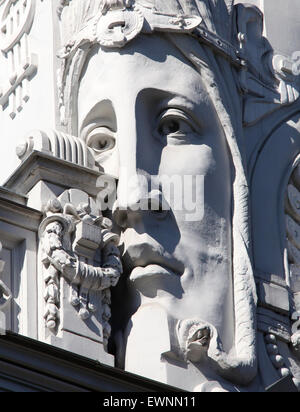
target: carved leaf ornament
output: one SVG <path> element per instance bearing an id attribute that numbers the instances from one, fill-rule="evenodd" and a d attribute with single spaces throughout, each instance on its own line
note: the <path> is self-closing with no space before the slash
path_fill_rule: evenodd
<path id="1" fill-rule="evenodd" d="M 44 267 L 45 295 L 45 311 L 44 316 L 47 328 L 53 331 L 57 329 L 59 323 L 60 301 L 60 279 L 61 275 L 68 283 L 70 288 L 70 304 L 78 310 L 78 315 L 83 321 L 88 319 L 97 308 L 97 303 L 93 298 L 93 291 L 103 291 L 103 298 L 102 302 L 103 308 L 104 338 L 108 340 L 110 333 L 109 319 L 111 315 L 110 310 L 110 287 L 115 287 L 122 272 L 122 267 L 119 251 L 117 247 L 119 239 L 117 235 L 111 232 L 112 222 L 101 215 L 96 216 L 91 213 L 91 209 L 88 203 L 81 203 L 77 205 L 69 203 L 62 204 L 59 199 L 50 200 L 46 208 L 46 217 L 42 222 L 39 230 L 41 245 L 42 260 Z M 100 247 L 102 262 L 101 267 L 93 265 L 93 255 Z M 90 254 L 90 262 L 86 263 L 88 259 L 81 256 L 88 256 Z"/>

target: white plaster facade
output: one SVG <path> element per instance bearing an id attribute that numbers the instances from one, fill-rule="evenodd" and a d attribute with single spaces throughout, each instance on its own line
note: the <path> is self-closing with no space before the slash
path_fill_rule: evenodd
<path id="1" fill-rule="evenodd" d="M 287 386 L 300 389 L 299 333 L 300 197 L 299 159 L 300 147 L 300 81 L 297 63 L 300 29 L 300 6 L 297 0 L 218 1 L 207 14 L 208 0 L 119 1 L 1 0 L 0 5 L 0 118 L 2 143 L 0 157 L 0 222 L 1 259 L 5 262 L 1 274 L 3 307 L 0 300 L 1 328 L 154 380 L 190 391 L 260 391 Z M 199 198 L 199 218 L 191 223 L 180 210 L 163 211 L 163 202 L 172 203 L 160 187 L 162 176 L 202 176 L 196 191 Z M 152 134 L 168 136 L 167 143 L 161 148 L 149 138 Z M 112 210 L 101 210 L 114 191 L 119 194 Z M 151 203 L 156 213 L 133 208 L 142 202 Z M 153 176 L 158 176 L 159 185 L 151 192 L 148 186 Z M 154 127 L 149 115 L 158 112 L 159 125 Z M 203 143 L 195 142 L 200 135 Z"/>

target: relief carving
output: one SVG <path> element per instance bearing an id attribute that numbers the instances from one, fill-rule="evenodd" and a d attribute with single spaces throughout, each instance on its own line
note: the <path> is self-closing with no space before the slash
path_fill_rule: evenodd
<path id="1" fill-rule="evenodd" d="M 9 76 L 4 84 L 0 85 L 0 104 L 3 108 L 8 110 L 10 116 L 13 120 L 22 109 L 30 97 L 30 80 L 37 70 L 37 57 L 31 51 L 29 35 L 35 14 L 36 0 L 5 0 L 2 6 L 2 13 L 0 19 L 0 48 L 7 61 Z"/>
<path id="2" fill-rule="evenodd" d="M 246 63 L 231 40 L 230 20 L 234 10 L 232 2 L 221 1 L 210 6 L 208 1 L 179 2 L 109 1 L 96 2 L 69 1 L 60 15 L 64 43 L 60 55 L 62 62 L 59 79 L 61 123 L 70 134 L 78 135 L 88 143 L 92 135 L 97 129 L 104 139 L 97 160 L 105 172 L 118 177 L 118 197 L 113 212 L 113 219 L 122 229 L 125 265 L 130 285 L 141 300 L 141 307 L 136 307 L 137 318 L 145 306 L 159 302 L 168 317 L 177 319 L 183 324 L 192 322 L 192 329 L 182 335 L 181 351 L 188 363 L 188 368 L 199 367 L 209 358 L 217 374 L 233 382 L 250 383 L 257 374 L 255 322 L 256 291 L 249 252 L 250 241 L 248 201 L 248 188 L 242 152 L 242 126 L 234 119 L 236 107 L 232 102 L 239 100 L 234 71 L 243 69 Z M 205 211 L 199 226 L 189 226 L 183 215 L 175 208 L 165 211 L 159 206 L 156 213 L 137 209 L 137 204 L 155 204 L 166 195 L 162 190 L 152 191 L 147 188 L 151 175 L 151 161 L 169 176 L 186 174 L 188 164 L 191 176 L 204 175 L 203 182 L 219 195 L 218 200 L 204 197 L 200 206 Z M 200 101 L 203 96 L 209 103 L 205 119 L 213 119 L 210 131 L 200 139 L 198 128 L 191 118 L 199 116 Z M 138 374 L 130 353 L 142 332 L 133 321 L 125 352 L 125 369 Z M 186 107 L 168 106 L 162 96 L 171 94 L 176 99 L 193 99 L 194 114 L 190 117 Z M 181 135 L 180 155 L 177 168 L 171 157 L 171 145 L 176 156 L 176 142 Z M 187 82 L 172 81 L 169 72 L 178 73 L 184 71 Z M 206 305 L 201 303 L 200 296 L 209 296 L 210 282 L 218 284 Z M 157 136 L 157 158 L 151 149 L 150 136 Z M 194 239 L 191 254 L 191 242 L 178 234 L 187 232 Z M 218 204 L 223 206 L 222 213 L 210 215 L 209 209 L 215 210 Z M 123 81 L 116 68 L 125 69 L 127 82 Z M 162 156 L 163 142 L 168 142 L 169 149 Z M 159 73 L 158 78 L 149 75 L 142 67 L 149 67 L 149 73 Z M 203 145 L 209 135 L 214 136 L 214 142 L 210 141 Z M 233 198 L 235 206 L 232 217 L 230 204 Z M 129 97 L 125 106 L 121 101 L 123 95 Z M 205 154 L 205 147 L 210 147 L 213 155 Z M 159 341 L 159 333 L 153 324 L 153 332 Z M 101 67 L 102 77 L 97 77 L 97 67 Z M 206 225 L 212 229 L 206 240 Z M 169 63 L 164 54 L 175 56 Z M 156 56 L 157 50 L 164 50 L 161 58 Z M 149 150 L 142 151 L 143 144 L 149 144 Z M 223 15 L 222 23 L 213 17 Z M 154 131 L 149 129 L 150 124 L 157 124 Z M 231 177 L 230 169 L 235 170 L 235 179 Z M 211 6 L 215 11 L 211 14 L 207 11 Z M 140 47 L 140 52 L 135 54 L 135 47 Z M 195 387 L 197 382 L 186 383 Z M 161 104 L 164 110 L 157 113 Z M 126 67 L 131 67 L 131 72 L 126 72 Z M 195 156 L 189 151 L 192 146 Z M 104 85 L 111 85 L 109 91 Z M 142 112 L 148 118 L 143 120 Z M 227 182 L 219 186 L 221 180 Z M 171 332 L 175 340 L 176 332 Z M 205 163 L 206 169 L 200 167 Z"/>
<path id="3" fill-rule="evenodd" d="M 299 99 L 300 93 L 300 87 L 299 76 L 293 69 L 293 61 L 291 56 L 284 56 L 276 54 L 268 41 L 263 35 L 263 26 L 264 22 L 263 13 L 256 7 L 250 4 L 238 4 L 236 7 L 237 25 L 237 34 L 238 46 L 240 57 L 246 59 L 247 63 L 243 70 L 239 73 L 240 85 L 244 93 L 244 122 L 245 126 L 252 126 L 256 124 L 265 117 L 285 106 L 291 105 Z"/>
<path id="4" fill-rule="evenodd" d="M 92 316 L 102 305 L 103 337 L 106 346 L 110 335 L 110 288 L 116 286 L 122 271 L 122 265 L 120 259 L 120 254 L 117 248 L 119 237 L 111 232 L 112 221 L 100 215 L 95 215 L 95 205 L 92 199 L 80 191 L 71 190 L 62 194 L 60 198 L 49 201 L 45 211 L 46 216 L 40 227 L 41 257 L 44 267 L 45 293 L 45 312 L 44 316 L 47 328 L 55 332 L 59 326 L 60 312 L 60 277 L 64 278 L 69 285 L 69 301 L 80 318 L 85 321 Z M 98 250 L 100 254 L 101 266 L 95 266 L 94 261 L 95 255 Z M 70 202 L 73 197 L 83 201 L 76 205 Z M 100 295 L 102 300 L 97 301 Z"/>
<path id="5" fill-rule="evenodd" d="M 191 391 L 231 391 L 264 390 L 283 379 L 300 389 L 300 168 L 295 157 L 300 153 L 300 76 L 291 57 L 277 53 L 264 35 L 263 13 L 254 5 L 224 0 L 60 0 L 54 4 L 54 18 L 59 30 L 57 49 L 58 62 L 56 108 L 58 130 L 32 131 L 17 149 L 18 158 L 23 162 L 18 172 L 18 188 L 26 181 L 31 204 L 45 214 L 39 229 L 39 262 L 42 268 L 42 279 L 44 318 L 39 330 L 44 341 L 82 353 L 83 339 L 89 348 L 86 355 L 96 360 L 103 346 L 108 356 L 108 342 L 117 365 L 126 371 Z M 29 50 L 28 37 L 35 10 L 35 0 L 6 0 L 2 20 L 2 51 L 11 62 L 10 86 L 0 99 L 0 104 L 11 106 L 10 114 L 13 118 L 29 94 L 22 92 L 37 67 Z M 264 205 L 260 198 L 267 185 L 274 187 L 272 200 Z M 23 67 L 16 59 L 26 49 L 27 53 Z M 266 243 L 259 234 L 264 231 L 270 234 Z M 294 167 L 289 180 L 282 174 Z M 20 176 L 26 166 L 29 170 L 24 180 Z M 264 226 L 267 214 L 271 216 L 269 225 Z"/>

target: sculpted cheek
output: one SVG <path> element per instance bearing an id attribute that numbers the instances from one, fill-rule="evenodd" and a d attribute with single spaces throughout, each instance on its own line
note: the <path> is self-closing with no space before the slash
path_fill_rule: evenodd
<path id="1" fill-rule="evenodd" d="M 215 162 L 212 149 L 206 145 L 182 145 L 175 147 L 167 147 L 163 150 L 160 170 L 160 174 L 174 175 L 189 175 L 193 176 L 198 175 L 205 175 L 214 170 Z"/>

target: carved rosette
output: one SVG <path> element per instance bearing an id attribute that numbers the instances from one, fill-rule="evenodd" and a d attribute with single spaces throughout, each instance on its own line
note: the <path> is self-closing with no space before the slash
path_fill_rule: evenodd
<path id="1" fill-rule="evenodd" d="M 60 320 L 60 280 L 62 276 L 69 285 L 69 301 L 82 321 L 89 319 L 101 303 L 102 311 L 103 341 L 106 346 L 111 330 L 109 322 L 111 315 L 110 306 L 111 302 L 110 287 L 116 286 L 123 270 L 117 245 L 119 240 L 118 236 L 111 232 L 112 222 L 101 215 L 93 215 L 90 205 L 86 202 L 75 205 L 71 203 L 65 203 L 59 199 L 55 199 L 48 202 L 45 212 L 46 216 L 42 222 L 39 229 L 42 256 L 41 257 L 44 268 L 45 294 L 45 312 L 44 316 L 47 328 L 55 333 L 58 328 Z M 94 262 L 95 253 L 100 250 L 102 266 L 96 266 Z M 97 294 L 101 290 L 102 302 L 97 302 Z"/>

